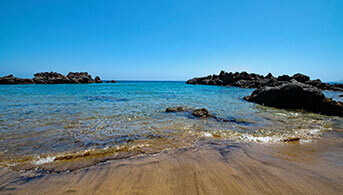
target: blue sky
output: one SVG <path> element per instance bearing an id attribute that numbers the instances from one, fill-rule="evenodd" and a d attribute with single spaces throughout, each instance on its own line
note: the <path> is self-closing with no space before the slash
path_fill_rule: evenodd
<path id="1" fill-rule="evenodd" d="M 34 73 L 44 71 L 54 71 L 65 73 L 72 71 L 87 71 L 94 75 L 99 75 L 104 79 L 133 80 L 186 80 L 192 77 L 217 73 L 221 70 L 232 71 L 245 71 L 263 74 L 270 72 L 276 75 L 301 72 L 326 81 L 343 80 L 343 0 L 225 0 L 221 1 L 211 0 L 197 0 L 193 1 L 181 0 L 125 0 L 121 1 L 89 0 L 0 0 L 0 75 L 14 74 L 21 77 L 31 77 Z"/>

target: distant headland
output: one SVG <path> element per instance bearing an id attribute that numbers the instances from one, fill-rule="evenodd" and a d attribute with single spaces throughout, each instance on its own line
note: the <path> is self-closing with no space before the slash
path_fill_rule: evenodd
<path id="1" fill-rule="evenodd" d="M 70 84 L 89 83 L 103 83 L 103 82 L 98 75 L 93 79 L 91 75 L 86 72 L 69 72 L 66 76 L 56 72 L 41 72 L 35 74 L 33 79 L 22 78 L 18 78 L 14 76 L 11 74 L 7 76 L 1 77 L 0 78 L 0 84 Z M 107 83 L 113 83 L 117 82 L 114 80 L 110 80 L 112 81 L 104 81 Z"/>

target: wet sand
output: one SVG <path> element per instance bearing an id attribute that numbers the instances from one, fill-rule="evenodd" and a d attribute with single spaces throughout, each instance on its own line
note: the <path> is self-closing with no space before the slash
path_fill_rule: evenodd
<path id="1" fill-rule="evenodd" d="M 214 140 L 205 139 L 190 147 L 166 151 L 152 155 L 139 156 L 118 160 L 109 161 L 88 167 L 67 172 L 53 173 L 35 171 L 15 172 L 4 168 L 0 169 L 0 194 L 62 194 L 66 193 L 79 194 L 343 194 L 343 142 L 324 139 L 309 143 L 298 143 L 300 142 L 274 144 L 252 143 L 242 143 L 212 139 Z"/>

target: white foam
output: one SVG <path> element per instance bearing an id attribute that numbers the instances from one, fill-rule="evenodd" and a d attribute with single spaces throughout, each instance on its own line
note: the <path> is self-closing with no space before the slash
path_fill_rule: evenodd
<path id="1" fill-rule="evenodd" d="M 203 136 L 208 137 L 212 137 L 214 136 L 210 133 L 207 132 L 203 134 L 205 135 Z"/>
<path id="2" fill-rule="evenodd" d="M 49 157 L 42 158 L 38 157 L 37 160 L 33 161 L 32 164 L 36 165 L 40 165 L 52 162 L 56 159 L 55 158 L 53 155 L 52 157 L 48 156 Z"/>
<path id="3" fill-rule="evenodd" d="M 258 136 L 246 135 L 242 135 L 242 139 L 245 140 L 249 141 L 262 142 L 266 143 L 271 142 L 279 142 L 282 140 L 278 137 L 274 137 L 268 136 L 262 137 L 264 136 Z"/>

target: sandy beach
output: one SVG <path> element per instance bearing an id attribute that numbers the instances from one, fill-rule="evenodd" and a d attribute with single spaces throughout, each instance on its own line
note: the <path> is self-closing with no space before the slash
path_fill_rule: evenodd
<path id="1" fill-rule="evenodd" d="M 163 151 L 157 154 L 138 156 L 105 162 L 79 169 L 57 173 L 45 171 L 11 171 L 7 169 L 1 169 L 0 184 L 0 194 L 61 194 L 65 193 L 82 194 L 341 194 L 343 190 L 343 145 L 342 141 L 327 138 L 308 143 L 299 143 L 301 142 L 274 144 L 252 143 L 244 143 L 211 139 L 204 139 L 193 146 L 174 150 Z"/>

